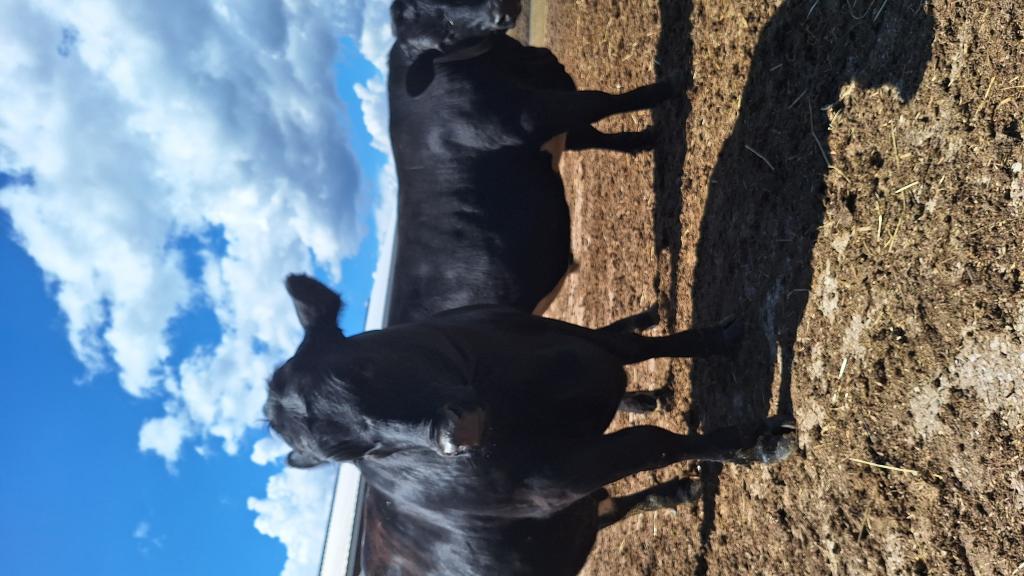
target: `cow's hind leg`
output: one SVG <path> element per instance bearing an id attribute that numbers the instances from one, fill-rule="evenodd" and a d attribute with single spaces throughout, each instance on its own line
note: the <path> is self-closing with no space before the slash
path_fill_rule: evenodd
<path id="1" fill-rule="evenodd" d="M 633 154 L 653 149 L 656 143 L 656 135 L 653 128 L 634 132 L 606 133 L 600 131 L 593 127 L 589 126 L 571 130 L 568 134 L 566 148 L 570 150 L 601 149 L 616 151 Z"/>
<path id="2" fill-rule="evenodd" d="M 666 336 L 651 337 L 643 336 L 619 329 L 611 328 L 628 326 L 635 321 L 630 317 L 604 328 L 597 330 L 582 329 L 578 334 L 616 355 L 625 365 L 659 357 L 700 357 L 716 355 L 729 355 L 737 349 L 742 339 L 744 331 L 742 322 L 735 319 L 730 319 L 717 326 L 693 329 Z"/>
<path id="3" fill-rule="evenodd" d="M 658 427 L 644 426 L 627 428 L 608 435 L 577 441 L 570 450 L 561 451 L 556 458 L 545 466 L 537 480 L 567 489 L 576 494 L 589 494 L 606 485 L 638 472 L 657 469 L 682 460 L 703 460 L 749 464 L 757 462 L 768 463 L 785 459 L 796 447 L 796 433 L 789 422 L 766 422 L 760 431 L 751 432 L 737 427 L 722 428 L 703 435 L 679 435 Z"/>
<path id="4" fill-rule="evenodd" d="M 682 504 L 695 501 L 701 494 L 700 483 L 699 479 L 682 478 L 653 486 L 645 490 L 624 496 L 616 497 L 607 496 L 598 502 L 598 525 L 602 529 L 638 513 L 662 509 L 674 508 Z"/>
<path id="5" fill-rule="evenodd" d="M 674 394 L 671 387 L 667 386 L 651 391 L 637 391 L 625 392 L 617 410 L 630 413 L 649 413 L 661 409 L 668 409 L 673 402 Z M 608 333 L 631 334 L 642 331 L 657 325 L 660 319 L 659 306 L 655 304 L 643 312 L 623 318 L 600 329 Z"/>
<path id="6" fill-rule="evenodd" d="M 657 325 L 660 320 L 660 311 L 656 303 L 645 311 L 623 318 L 599 329 L 604 332 L 629 334 L 643 331 Z"/>

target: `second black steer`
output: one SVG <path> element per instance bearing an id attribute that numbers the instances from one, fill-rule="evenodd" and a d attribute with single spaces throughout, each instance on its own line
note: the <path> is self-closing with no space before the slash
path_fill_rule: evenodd
<path id="1" fill-rule="evenodd" d="M 683 478 L 656 485 L 633 494 L 613 498 L 603 488 L 544 518 L 491 519 L 468 526 L 455 522 L 430 522 L 372 487 L 367 487 L 364 508 L 364 529 L 360 551 L 361 573 L 367 576 L 532 576 L 540 574 L 548 576 L 574 576 L 584 566 L 599 530 L 636 513 L 674 507 L 694 500 L 700 493 L 700 482 L 694 479 Z M 649 412 L 670 403 L 670 390 L 663 389 L 650 392 L 627 392 L 619 409 L 633 412 Z M 638 331 L 654 326 L 659 319 L 654 309 L 608 326 L 603 330 Z"/>
<path id="2" fill-rule="evenodd" d="M 650 132 L 602 134 L 590 124 L 611 114 L 651 107 L 676 93 L 669 83 L 652 84 L 618 96 L 596 91 L 577 91 L 571 78 L 549 50 L 524 46 L 504 33 L 518 16 L 519 2 L 484 1 L 397 0 L 391 8 L 396 40 L 389 57 L 390 132 L 398 176 L 399 204 L 390 324 L 462 306 L 491 303 L 532 311 L 554 290 L 572 262 L 568 211 L 561 177 L 552 167 L 552 154 L 543 146 L 565 132 L 568 148 L 600 147 L 632 152 L 651 147 Z"/>

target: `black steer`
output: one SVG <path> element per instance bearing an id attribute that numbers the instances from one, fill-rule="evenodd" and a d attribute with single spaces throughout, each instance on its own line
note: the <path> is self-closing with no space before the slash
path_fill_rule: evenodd
<path id="1" fill-rule="evenodd" d="M 504 34 L 519 13 L 519 2 L 477 1 L 397 0 L 391 7 L 396 40 L 389 57 L 390 132 L 398 176 L 399 204 L 390 324 L 468 305 L 498 304 L 532 312 L 556 287 L 572 262 L 568 211 L 561 177 L 552 167 L 552 154 L 541 147 L 565 132 L 567 148 L 599 147 L 633 152 L 652 147 L 651 132 L 602 134 L 590 124 L 614 113 L 651 107 L 676 93 L 670 83 L 652 84 L 622 95 L 576 90 L 572 79 L 548 49 L 527 47 Z"/>
<path id="2" fill-rule="evenodd" d="M 364 504 L 364 530 L 360 548 L 361 573 L 366 576 L 476 576 L 480 575 L 529 576 L 540 574 L 548 576 L 571 576 L 577 574 L 585 563 L 599 530 L 635 513 L 673 507 L 694 500 L 700 493 L 700 480 L 683 478 L 657 485 L 628 496 L 610 497 L 603 488 L 544 518 L 493 519 L 489 522 L 478 522 L 469 527 L 453 522 L 435 523 L 407 510 L 371 486 L 367 486 Z M 631 412 L 650 412 L 671 403 L 671 389 L 665 388 L 650 392 L 627 392 L 618 409 Z M 651 327 L 659 320 L 655 309 L 607 326 L 605 330 L 638 331 Z"/>
<path id="3" fill-rule="evenodd" d="M 345 337 L 335 323 L 342 303 L 339 296 L 313 278 L 290 275 L 286 284 L 306 333 L 297 353 L 272 375 L 265 412 L 272 428 L 293 447 L 290 464 L 302 466 L 329 460 L 354 460 L 370 484 L 403 506 L 414 508 L 425 521 L 471 525 L 494 518 L 534 518 L 547 516 L 625 476 L 687 459 L 748 462 L 773 461 L 786 455 L 793 446 L 793 433 L 784 426 L 774 426 L 752 435 L 731 427 L 702 435 L 680 435 L 648 425 L 603 434 L 624 395 L 626 380 L 623 365 L 661 356 L 701 356 L 730 351 L 741 336 L 735 323 L 660 337 L 646 337 L 618 330 L 593 330 L 500 307 L 480 306 L 449 311 L 431 319 Z"/>

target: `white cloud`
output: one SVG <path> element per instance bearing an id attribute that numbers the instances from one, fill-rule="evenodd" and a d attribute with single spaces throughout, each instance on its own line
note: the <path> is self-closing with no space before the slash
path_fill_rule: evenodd
<path id="1" fill-rule="evenodd" d="M 280 280 L 288 273 L 321 265 L 338 280 L 340 260 L 354 253 L 362 235 L 357 168 L 338 120 L 344 114 L 334 88 L 333 67 L 338 36 L 351 34 L 380 74 L 356 89 L 376 149 L 391 157 L 387 132 L 386 55 L 391 43 L 388 0 L 187 0 L 156 4 L 111 0 L 0 1 L 0 172 L 32 174 L 0 190 L 0 207 L 10 213 L 18 241 L 39 264 L 67 320 L 68 338 L 88 377 L 113 369 L 128 394 L 160 398 L 165 412 L 141 425 L 139 449 L 160 455 L 172 469 L 188 442 L 202 455 L 213 438 L 230 454 L 236 453 L 246 431 L 259 424 L 266 379 L 274 365 L 293 351 L 300 333 Z M 328 470 L 283 472 L 270 479 L 266 500 L 250 499 L 258 530 L 285 543 L 289 557 L 284 574 L 313 573 L 319 558 L 333 473 Z M 382 198 L 374 213 L 382 257 L 374 274 L 374 316 L 381 314 L 390 259 L 397 187 L 392 161 L 375 178 Z M 177 317 L 198 306 L 210 306 L 222 331 L 218 342 L 195 350 L 175 350 L 168 331 Z M 287 451 L 283 443 L 271 438 L 257 441 L 251 457 L 259 465 L 274 461 Z M 199 238 L 202 275 L 189 276 L 180 239 Z M 148 523 L 140 522 L 132 536 L 159 546 Z"/>
<path id="2" fill-rule="evenodd" d="M 269 478 L 266 499 L 248 498 L 247 507 L 258 514 L 254 524 L 258 531 L 267 536 L 280 540 L 287 547 L 287 560 L 281 576 L 306 576 L 318 573 L 325 530 L 330 509 L 329 503 L 338 468 L 332 465 L 307 470 L 287 469 Z"/>
<path id="3" fill-rule="evenodd" d="M 147 555 L 155 548 L 161 548 L 164 546 L 165 536 L 152 536 L 152 528 L 148 521 L 140 521 L 136 526 L 132 533 L 132 538 L 137 541 L 137 548 L 142 555 Z"/>
<path id="4" fill-rule="evenodd" d="M 255 442 L 252 450 L 251 459 L 254 463 L 263 466 L 275 461 L 280 458 L 287 455 L 292 449 L 276 435 L 269 435 Z"/>
<path id="5" fill-rule="evenodd" d="M 0 191 L 0 206 L 10 213 L 19 242 L 36 259 L 67 318 L 68 338 L 90 376 L 113 367 L 126 391 L 137 396 L 164 395 L 168 412 L 142 426 L 139 445 L 172 462 L 179 457 L 181 444 L 196 436 L 219 438 L 227 452 L 234 453 L 245 430 L 258 422 L 269 369 L 295 348 L 299 331 L 280 281 L 288 273 L 321 264 L 337 278 L 340 260 L 356 251 L 363 230 L 360 224 L 357 169 L 338 120 L 343 111 L 334 89 L 333 66 L 338 35 L 359 33 L 361 2 L 185 0 L 151 5 L 109 0 L 41 0 L 33 3 L 0 1 L 0 102 L 0 171 L 33 174 L 34 185 L 13 185 Z M 223 330 L 219 343 L 173 364 L 168 327 L 184 310 L 200 305 L 211 305 Z M 178 240 L 190 236 L 224 241 L 226 251 L 205 251 L 202 278 L 188 278 Z"/>
<path id="6" fill-rule="evenodd" d="M 154 452 L 163 458 L 170 464 L 176 462 L 179 456 L 182 443 L 189 434 L 189 423 L 187 419 L 179 416 L 166 416 L 148 420 L 142 427 L 139 434 L 139 450 Z"/>

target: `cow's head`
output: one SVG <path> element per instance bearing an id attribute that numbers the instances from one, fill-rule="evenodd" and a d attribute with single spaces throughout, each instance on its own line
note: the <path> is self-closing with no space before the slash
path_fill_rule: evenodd
<path id="1" fill-rule="evenodd" d="M 275 371 L 271 378 L 264 413 L 272 429 L 293 448 L 287 459 L 290 466 L 304 468 L 330 461 L 348 461 L 371 455 L 380 456 L 407 449 L 429 449 L 449 456 L 462 452 L 480 438 L 481 417 L 473 404 L 446 403 L 442 395 L 433 393 L 429 385 L 417 386 L 412 379 L 419 375 L 403 369 L 401 358 L 394 358 L 402 349 L 382 350 L 378 342 L 369 345 L 360 342 L 360 337 L 346 338 L 336 324 L 343 304 L 338 294 L 310 276 L 293 275 L 288 277 L 286 285 L 305 335 L 295 355 Z"/>
<path id="2" fill-rule="evenodd" d="M 502 34 L 513 26 L 521 10 L 521 0 L 395 0 L 391 6 L 393 29 L 398 42 L 412 60 L 406 75 L 407 90 L 410 96 L 419 96 L 430 84 L 434 75 L 434 59 L 479 44 L 492 34 Z"/>
<path id="3" fill-rule="evenodd" d="M 434 50 L 444 53 L 451 49 L 494 33 L 502 33 L 513 27 L 521 10 L 521 0 L 395 0 L 391 7 L 392 22 L 397 41 L 410 47 L 419 52 Z"/>
<path id="4" fill-rule="evenodd" d="M 334 349 L 344 345 L 345 337 L 336 324 L 343 305 L 340 296 L 316 280 L 307 276 L 293 275 L 287 278 L 286 285 L 305 335 L 295 355 L 275 371 L 271 378 L 264 412 L 270 426 L 294 449 L 288 456 L 288 465 L 302 468 L 311 467 L 329 460 L 350 460 L 363 456 L 371 447 L 362 429 L 361 420 L 352 408 L 352 393 L 344 382 L 334 382 L 324 370 L 325 361 Z"/>

